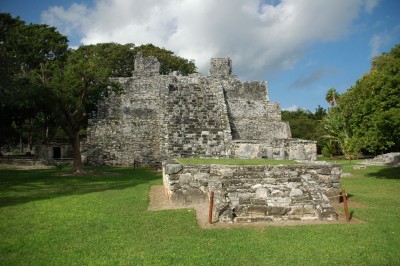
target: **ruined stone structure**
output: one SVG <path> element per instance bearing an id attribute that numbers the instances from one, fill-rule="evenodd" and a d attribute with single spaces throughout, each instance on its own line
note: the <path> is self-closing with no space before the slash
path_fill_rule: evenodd
<path id="1" fill-rule="evenodd" d="M 363 164 L 376 165 L 380 165 L 395 166 L 399 167 L 400 165 L 400 152 L 394 152 L 390 153 L 379 155 L 372 159 L 364 160 Z"/>
<path id="2" fill-rule="evenodd" d="M 159 75 L 160 64 L 155 57 L 143 58 L 139 53 L 135 59 L 135 70 L 132 77 L 113 79 L 122 85 L 122 94 L 111 94 L 100 105 L 96 119 L 89 121 L 87 140 L 83 148 L 88 164 L 107 165 L 131 165 L 134 160 L 146 165 L 158 165 L 169 158 L 188 157 L 217 157 L 268 158 L 304 160 L 316 160 L 316 142 L 292 139 L 289 125 L 281 120 L 280 105 L 269 101 L 266 82 L 255 81 L 251 82 L 242 82 L 232 75 L 232 61 L 228 58 L 211 59 L 211 66 L 208 77 L 198 73 L 183 77 L 174 73 L 168 75 Z"/>
<path id="3" fill-rule="evenodd" d="M 87 140 L 84 146 L 84 153 L 89 164 L 106 165 L 130 165 L 135 161 L 147 165 L 159 165 L 163 162 L 163 176 L 165 189 L 171 201 L 182 205 L 208 202 L 208 191 L 214 191 L 216 196 L 214 214 L 216 220 L 224 222 L 246 222 L 278 220 L 328 220 L 337 219 L 337 215 L 331 206 L 326 195 L 336 195 L 339 190 L 340 167 L 326 164 L 313 165 L 309 164 L 269 166 L 182 165 L 169 160 L 182 157 L 247 158 L 266 158 L 311 161 L 316 160 L 316 142 L 292 139 L 289 125 L 281 120 L 280 104 L 269 101 L 266 81 L 242 82 L 232 75 L 232 61 L 228 58 L 211 59 L 211 67 L 208 76 L 197 74 L 182 76 L 172 73 L 168 75 L 159 75 L 160 64 L 154 57 L 144 58 L 139 53 L 135 59 L 135 70 L 131 78 L 114 78 L 122 87 L 122 94 L 111 93 L 99 106 L 97 118 L 89 121 Z"/>
<path id="4" fill-rule="evenodd" d="M 339 193 L 339 180 L 341 173 L 341 166 L 337 164 L 317 163 L 286 165 L 268 165 L 248 166 L 226 165 L 183 165 L 173 161 L 163 163 L 163 181 L 170 200 L 176 204 L 187 205 L 208 202 L 209 191 L 215 191 L 213 213 L 214 221 L 227 222 L 249 222 L 272 221 L 301 220 L 337 220 L 337 215 L 330 203 L 328 197 Z"/>

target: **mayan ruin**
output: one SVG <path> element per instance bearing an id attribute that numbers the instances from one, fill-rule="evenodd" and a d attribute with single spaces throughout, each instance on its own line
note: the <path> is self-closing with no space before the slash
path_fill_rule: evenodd
<path id="1" fill-rule="evenodd" d="M 327 196 L 339 194 L 340 165 L 313 163 L 316 159 L 316 142 L 291 138 L 289 123 L 281 121 L 280 104 L 269 101 L 267 83 L 262 81 L 242 82 L 232 75 L 232 61 L 228 58 L 212 58 L 208 77 L 198 73 L 183 77 L 176 72 L 169 75 L 159 75 L 160 64 L 155 57 L 143 58 L 140 52 L 135 58 L 135 70 L 132 77 L 115 79 L 123 88 L 121 94 L 110 94 L 100 106 L 97 117 L 89 122 L 87 141 L 85 147 L 87 163 L 97 165 L 131 165 L 139 161 L 141 165 L 162 166 L 164 187 L 170 201 L 183 206 L 206 202 L 210 191 L 216 191 L 214 215 L 216 221 L 225 222 L 250 222 L 292 220 L 334 220 L 338 217 Z M 252 158 L 297 160 L 304 163 L 292 166 L 230 166 L 200 165 L 182 166 L 173 159 L 187 157 L 214 158 Z"/>
<path id="2" fill-rule="evenodd" d="M 312 161 L 316 160 L 316 142 L 291 138 L 290 128 L 287 122 L 282 122 L 279 103 L 269 102 L 267 83 L 263 81 L 243 82 L 232 75 L 232 61 L 228 58 L 211 58 L 211 66 L 208 77 L 198 73 L 183 77 L 174 72 L 169 75 L 159 75 L 160 64 L 155 57 L 143 58 L 139 53 L 135 60 L 135 70 L 132 77 L 114 79 L 122 85 L 122 94 L 112 94 L 100 105 L 96 119 L 89 120 L 88 135 L 85 147 L 88 164 L 100 165 L 131 165 L 134 159 L 144 165 L 160 165 L 162 161 L 173 158 L 189 157 L 236 158 L 264 158 Z"/>

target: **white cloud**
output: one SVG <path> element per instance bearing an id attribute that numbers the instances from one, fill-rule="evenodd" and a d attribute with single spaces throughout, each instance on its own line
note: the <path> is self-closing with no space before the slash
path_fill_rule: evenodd
<path id="1" fill-rule="evenodd" d="M 194 59 L 201 72 L 207 73 L 210 57 L 232 57 L 234 67 L 233 72 L 244 79 L 252 79 L 268 72 L 291 68 L 303 55 L 304 48 L 308 45 L 316 42 L 335 41 L 348 33 L 354 20 L 362 9 L 370 12 L 376 5 L 378 0 L 340 0 L 330 1 L 298 0 L 266 1 L 248 0 L 146 0 L 97 0 L 93 8 L 75 4 L 66 9 L 62 7 L 53 7 L 42 13 L 42 22 L 56 26 L 64 34 L 79 33 L 83 44 L 90 44 L 102 42 L 115 42 L 124 43 L 131 42 L 137 45 L 149 43 L 168 49 L 185 58 Z"/>
<path id="2" fill-rule="evenodd" d="M 371 59 L 376 56 L 380 55 L 386 47 L 388 45 L 394 40 L 400 36 L 400 30 L 399 26 L 397 26 L 390 30 L 391 31 L 386 31 L 373 35 L 371 39 L 370 40 L 369 44 L 371 48 L 370 57 Z"/>
<path id="3" fill-rule="evenodd" d="M 55 6 L 50 8 L 46 11 L 42 13 L 41 18 L 46 24 L 53 25 L 57 27 L 59 31 L 66 35 L 73 35 L 77 33 L 83 33 L 81 28 L 83 24 L 87 24 L 87 17 L 90 12 L 85 5 L 82 5 L 74 3 L 68 8 L 66 9 L 60 6 Z"/>
<path id="4" fill-rule="evenodd" d="M 364 10 L 368 13 L 372 13 L 372 12 L 378 4 L 381 1 L 379 0 L 366 0 L 364 6 Z"/>
<path id="5" fill-rule="evenodd" d="M 284 108 L 281 110 L 293 112 L 298 110 L 301 109 L 300 107 L 296 105 L 293 105 L 287 108 Z"/>

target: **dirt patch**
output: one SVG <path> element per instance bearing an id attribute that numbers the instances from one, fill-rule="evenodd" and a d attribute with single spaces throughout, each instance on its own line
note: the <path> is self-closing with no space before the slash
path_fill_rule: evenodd
<path id="1" fill-rule="evenodd" d="M 149 192 L 150 202 L 148 208 L 149 211 L 154 211 L 174 209 L 190 209 L 195 211 L 198 225 L 202 228 L 208 229 L 227 228 L 250 227 L 286 226 L 308 225 L 313 224 L 347 224 L 344 213 L 337 211 L 339 217 L 337 221 L 286 221 L 268 222 L 246 223 L 225 223 L 215 222 L 211 224 L 208 223 L 209 203 L 186 206 L 178 206 L 173 204 L 168 198 L 163 186 L 161 185 L 152 185 Z M 338 203 L 338 199 L 332 201 L 333 207 L 337 210 L 342 207 L 342 203 Z M 366 223 L 363 221 L 352 217 L 350 224 Z M 348 204 L 350 211 L 352 206 L 357 207 L 353 201 L 349 200 Z"/>

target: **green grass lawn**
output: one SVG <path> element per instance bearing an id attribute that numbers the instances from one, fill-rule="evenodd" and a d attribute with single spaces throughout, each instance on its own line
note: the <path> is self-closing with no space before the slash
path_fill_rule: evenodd
<path id="1" fill-rule="evenodd" d="M 147 211 L 149 186 L 161 183 L 161 174 L 146 169 L 118 168 L 90 168 L 94 175 L 81 177 L 64 175 L 69 170 L 33 170 L 27 171 L 7 169 L 0 169 L 0 265 L 340 265 L 400 265 L 400 168 L 372 167 L 355 171 L 350 163 L 344 162 L 344 170 L 353 175 L 342 179 L 342 184 L 353 200 L 362 203 L 363 207 L 349 207 L 355 217 L 368 222 L 363 224 L 309 225 L 285 227 L 202 229 L 197 226 L 194 211 L 184 209 L 152 212 Z"/>

